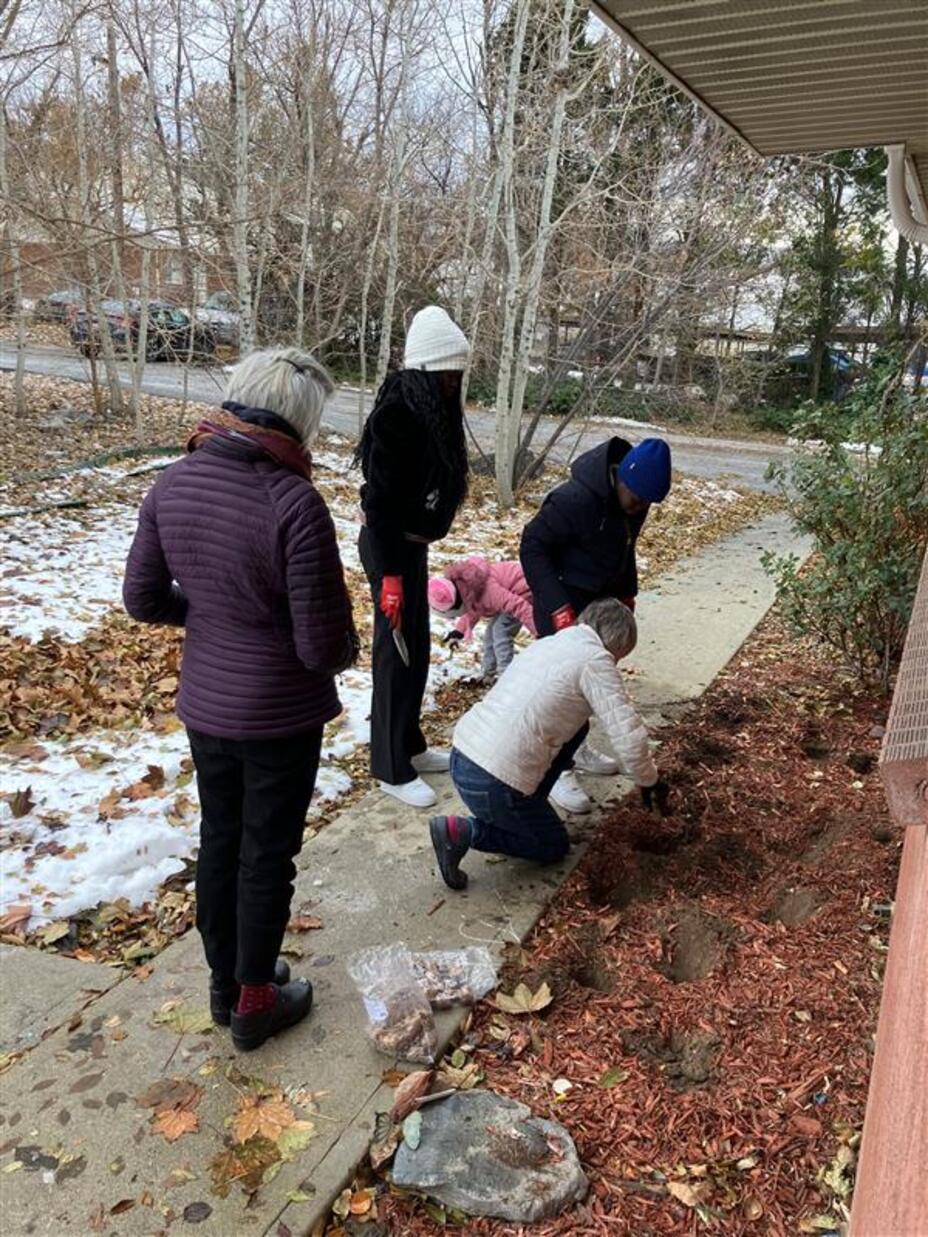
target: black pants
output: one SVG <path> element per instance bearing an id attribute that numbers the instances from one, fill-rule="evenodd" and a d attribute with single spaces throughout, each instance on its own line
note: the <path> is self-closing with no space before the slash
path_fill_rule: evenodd
<path id="1" fill-rule="evenodd" d="M 423 543 L 405 542 L 402 569 L 404 596 L 402 628 L 410 659 L 408 668 L 403 662 L 394 642 L 391 627 L 379 607 L 382 576 L 374 567 L 368 530 L 362 527 L 359 539 L 360 558 L 370 584 L 374 603 L 374 632 L 372 656 L 371 775 L 392 785 L 408 783 L 417 776 L 410 759 L 425 751 L 427 745 L 420 726 L 420 716 L 430 665 L 430 621 L 427 592 L 428 576 L 428 547 Z"/>
<path id="2" fill-rule="evenodd" d="M 293 860 L 301 848 L 306 814 L 316 780 L 322 740 L 321 727 L 298 735 L 266 740 L 228 740 L 188 730 L 201 804 L 201 831 L 196 880 L 197 922 L 210 968 L 218 981 L 257 985 L 271 982 L 289 915 L 296 869 Z"/>

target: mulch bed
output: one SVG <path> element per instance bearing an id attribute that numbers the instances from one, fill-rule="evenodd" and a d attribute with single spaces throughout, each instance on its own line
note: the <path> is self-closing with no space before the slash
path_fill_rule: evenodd
<path id="1" fill-rule="evenodd" d="M 501 987 L 547 982 L 556 997 L 548 1009 L 530 1018 L 507 1018 L 488 1001 L 479 1007 L 466 1038 L 487 1085 L 520 1100 L 571 1130 L 592 1184 L 586 1204 L 563 1217 L 526 1228 L 496 1220 L 469 1220 L 468 1235 L 690 1234 L 705 1230 L 736 1234 L 785 1234 L 836 1229 L 846 1214 L 865 1102 L 901 838 L 891 828 L 875 764 L 888 702 L 853 689 L 817 651 L 787 636 L 776 617 L 769 619 L 693 711 L 664 733 L 659 762 L 674 786 L 676 812 L 663 822 L 645 813 L 634 796 L 607 817 L 579 868 L 563 887 L 523 950 L 512 950 Z M 440 1231 L 420 1201 L 384 1193 L 376 1205 L 386 1230 L 409 1237 Z M 572 1086 L 559 1099 L 553 1082 L 565 1079 Z"/>

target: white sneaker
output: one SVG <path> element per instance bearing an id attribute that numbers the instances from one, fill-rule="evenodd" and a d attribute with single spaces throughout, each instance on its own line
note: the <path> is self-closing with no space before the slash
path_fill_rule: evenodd
<path id="1" fill-rule="evenodd" d="M 407 783 L 401 784 L 390 784 L 383 781 L 379 782 L 380 789 L 385 793 L 412 807 L 421 808 L 428 808 L 434 806 L 437 802 L 437 796 L 430 786 L 419 777 Z"/>
<path id="2" fill-rule="evenodd" d="M 411 762 L 414 768 L 420 773 L 434 773 L 447 772 L 450 767 L 450 751 L 432 749 L 428 749 L 417 756 L 412 757 Z"/>
<path id="3" fill-rule="evenodd" d="M 584 742 L 574 755 L 574 764 L 577 769 L 584 772 L 597 775 L 616 775 L 619 771 L 618 762 L 612 757 L 600 752 Z"/>
<path id="4" fill-rule="evenodd" d="M 580 785 L 573 770 L 567 770 L 559 777 L 551 791 L 549 798 L 565 811 L 574 814 L 588 814 L 592 809 L 592 802 Z"/>

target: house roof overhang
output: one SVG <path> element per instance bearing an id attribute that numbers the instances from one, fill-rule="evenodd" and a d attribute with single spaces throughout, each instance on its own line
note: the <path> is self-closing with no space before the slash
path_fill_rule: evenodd
<path id="1" fill-rule="evenodd" d="M 592 0 L 593 12 L 758 154 L 815 153 L 859 147 L 903 145 L 905 149 L 910 197 L 928 221 L 928 0 L 703 0 Z"/>

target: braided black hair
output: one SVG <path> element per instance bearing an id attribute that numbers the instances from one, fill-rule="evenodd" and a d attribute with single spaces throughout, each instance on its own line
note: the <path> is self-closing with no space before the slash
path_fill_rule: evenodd
<path id="1" fill-rule="evenodd" d="M 460 394 L 450 395 L 439 373 L 412 369 L 402 369 L 388 374 L 377 393 L 371 416 L 381 404 L 397 399 L 403 402 L 423 431 L 424 449 L 429 466 L 442 474 L 443 486 L 451 497 L 456 510 L 467 493 L 469 467 Z M 366 470 L 372 445 L 369 417 L 354 456 L 353 464 Z"/>

